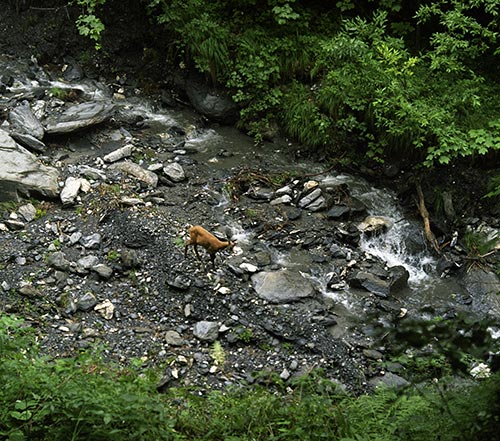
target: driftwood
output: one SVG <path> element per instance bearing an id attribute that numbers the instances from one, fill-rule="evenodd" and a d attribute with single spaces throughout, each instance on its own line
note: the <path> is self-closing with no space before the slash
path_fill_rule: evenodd
<path id="1" fill-rule="evenodd" d="M 427 240 L 432 246 L 437 253 L 441 253 L 440 247 L 434 234 L 431 229 L 430 224 L 429 214 L 426 207 L 424 198 L 420 183 L 416 183 L 416 188 L 418 196 L 418 207 L 422 218 L 424 223 L 424 233 Z"/>

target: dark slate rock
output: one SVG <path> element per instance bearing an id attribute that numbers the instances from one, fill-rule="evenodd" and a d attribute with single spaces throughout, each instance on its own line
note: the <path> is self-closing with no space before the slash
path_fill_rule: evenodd
<path id="1" fill-rule="evenodd" d="M 90 102 L 86 103 L 78 104 L 69 107 L 63 112 L 59 114 L 54 114 L 49 117 L 45 124 L 45 132 L 49 134 L 60 134 L 69 133 L 90 127 L 101 123 L 109 119 L 112 115 L 114 110 L 114 106 L 110 104 L 102 102 Z"/>
<path id="2" fill-rule="evenodd" d="M 351 285 L 357 287 L 361 287 L 378 296 L 383 297 L 387 297 L 390 292 L 390 286 L 389 282 L 385 281 L 370 273 L 362 271 L 358 271 L 350 280 Z"/>
<path id="3" fill-rule="evenodd" d="M 394 266 L 389 269 L 390 285 L 390 290 L 393 294 L 403 289 L 408 287 L 409 272 L 405 267 L 401 266 Z"/>
<path id="4" fill-rule="evenodd" d="M 350 210 L 350 208 L 346 206 L 340 205 L 334 205 L 326 214 L 326 216 L 331 219 L 339 219 L 349 214 Z"/>

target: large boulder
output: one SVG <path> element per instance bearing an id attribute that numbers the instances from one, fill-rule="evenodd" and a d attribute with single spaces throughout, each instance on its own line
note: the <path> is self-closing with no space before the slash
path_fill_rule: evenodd
<path id="1" fill-rule="evenodd" d="M 297 301 L 303 298 L 309 297 L 314 294 L 314 288 L 310 281 L 305 278 L 300 272 L 284 269 L 286 270 L 268 272 L 264 271 L 254 274 L 251 278 L 255 291 L 259 297 L 273 303 L 287 303 Z"/>
<path id="2" fill-rule="evenodd" d="M 37 160 L 36 156 L 15 142 L 13 138 L 6 132 L 0 129 L 0 200 L 18 200 L 20 195 L 28 197 L 33 196 L 44 196 L 50 198 L 56 198 L 59 194 L 58 179 L 59 181 L 59 173 L 55 168 L 44 165 Z"/>
<path id="3" fill-rule="evenodd" d="M 99 124 L 107 120 L 113 115 L 114 109 L 114 105 L 104 102 L 90 102 L 73 105 L 69 107 L 59 114 L 55 113 L 48 118 L 45 123 L 45 132 L 48 134 L 64 134 L 69 133 L 87 128 L 91 126 Z"/>
<path id="4" fill-rule="evenodd" d="M 462 284 L 469 295 L 471 299 L 471 306 L 474 312 L 485 314 L 500 318 L 500 279 L 494 272 L 477 269 L 472 268 L 464 273 L 462 279 Z"/>
<path id="5" fill-rule="evenodd" d="M 222 92 L 211 89 L 204 83 L 197 79 L 191 78 L 186 84 L 186 93 L 191 103 L 196 110 L 211 120 L 224 124 L 232 125 L 236 122 L 239 116 L 238 109 L 236 105 L 228 95 Z"/>

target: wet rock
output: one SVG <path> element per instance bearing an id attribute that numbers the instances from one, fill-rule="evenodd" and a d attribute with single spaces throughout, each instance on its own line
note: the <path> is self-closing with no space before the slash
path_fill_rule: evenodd
<path id="1" fill-rule="evenodd" d="M 297 301 L 306 297 L 311 297 L 314 293 L 314 286 L 298 272 L 287 269 L 279 271 L 261 272 L 252 275 L 251 279 L 254 288 L 258 296 L 272 303 L 287 303 Z"/>
<path id="2" fill-rule="evenodd" d="M 193 328 L 193 332 L 194 336 L 203 341 L 207 341 L 211 342 L 215 341 L 218 337 L 219 330 L 219 326 L 217 322 L 209 321 L 200 321 L 195 324 Z"/>
<path id="3" fill-rule="evenodd" d="M 9 118 L 12 132 L 31 136 L 38 140 L 42 140 L 44 136 L 44 128 L 32 111 L 28 101 L 23 101 L 20 105 L 16 106 L 9 114 Z"/>
<path id="4" fill-rule="evenodd" d="M 42 165 L 32 153 L 17 144 L 5 131 L 0 129 L 0 200 L 13 200 L 17 201 L 20 195 L 33 196 L 41 195 L 52 198 L 56 198 L 59 193 L 59 188 L 58 183 L 59 177 L 59 173 L 55 168 Z"/>
<path id="5" fill-rule="evenodd" d="M 173 162 L 163 167 L 163 172 L 167 177 L 169 179 L 173 182 L 177 183 L 182 181 L 186 179 L 185 173 L 183 168 L 179 163 L 175 162 Z"/>
<path id="6" fill-rule="evenodd" d="M 409 272 L 405 267 L 401 266 L 394 266 L 389 269 L 390 290 L 392 294 L 396 293 L 401 290 L 408 287 Z"/>
<path id="7" fill-rule="evenodd" d="M 153 172 L 147 170 L 143 168 L 139 165 L 129 161 L 124 161 L 113 164 L 108 168 L 111 170 L 118 170 L 129 175 L 134 177 L 139 180 L 152 187 L 156 187 L 158 184 L 158 175 Z"/>
<path id="8" fill-rule="evenodd" d="M 394 225 L 390 219 L 383 216 L 368 216 L 357 226 L 360 232 L 369 236 L 377 235 L 384 233 Z"/>
<path id="9" fill-rule="evenodd" d="M 462 275 L 461 282 L 472 300 L 471 308 L 475 311 L 482 314 L 491 315 L 497 318 L 500 318 L 500 296 L 497 294 L 500 293 L 500 279 L 494 272 L 471 268 Z"/>
<path id="10" fill-rule="evenodd" d="M 186 85 L 186 93 L 192 105 L 197 111 L 211 120 L 230 125 L 236 122 L 239 117 L 238 108 L 231 98 L 223 92 L 212 90 L 203 82 L 196 79 L 191 79 Z"/>
<path id="11" fill-rule="evenodd" d="M 105 102 L 91 102 L 73 105 L 65 109 L 62 113 L 52 115 L 45 121 L 45 132 L 49 134 L 62 134 L 69 133 L 90 127 L 102 123 L 110 118 L 114 110 L 114 106 Z"/>
<path id="12" fill-rule="evenodd" d="M 331 208 L 326 214 L 326 216 L 330 219 L 339 219 L 347 215 L 350 211 L 349 207 L 340 205 L 336 205 Z"/>
<path id="13" fill-rule="evenodd" d="M 103 157 L 104 162 L 112 163 L 131 156 L 132 154 L 132 150 L 133 146 L 130 144 L 128 144 L 118 149 L 111 152 Z"/>
<path id="14" fill-rule="evenodd" d="M 390 292 L 390 286 L 389 282 L 385 281 L 374 275 L 370 273 L 362 271 L 358 271 L 354 276 L 350 278 L 350 282 L 351 286 L 357 287 L 361 287 L 374 294 L 381 297 L 387 297 Z"/>

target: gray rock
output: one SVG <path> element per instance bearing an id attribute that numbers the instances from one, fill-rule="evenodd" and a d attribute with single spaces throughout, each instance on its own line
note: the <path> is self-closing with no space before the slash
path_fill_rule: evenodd
<path id="1" fill-rule="evenodd" d="M 191 285 L 191 282 L 189 278 L 182 276 L 178 276 L 177 275 L 173 281 L 167 281 L 168 285 L 175 289 L 182 291 L 188 290 Z"/>
<path id="2" fill-rule="evenodd" d="M 285 194 L 281 196 L 274 199 L 269 203 L 272 205 L 276 205 L 287 204 L 291 203 L 292 199 L 291 195 Z"/>
<path id="3" fill-rule="evenodd" d="M 29 203 L 24 205 L 23 205 L 17 210 L 19 215 L 23 217 L 26 222 L 30 222 L 34 220 L 36 216 L 36 209 L 33 204 Z"/>
<path id="4" fill-rule="evenodd" d="M 390 388 L 401 389 L 406 387 L 411 384 L 405 379 L 395 374 L 390 372 L 386 372 L 385 374 L 379 377 L 370 380 L 371 384 L 377 387 L 386 387 Z"/>
<path id="5" fill-rule="evenodd" d="M 45 132 L 49 134 L 57 134 L 70 133 L 79 130 L 84 129 L 103 122 L 110 118 L 114 110 L 114 106 L 104 102 L 91 102 L 87 103 L 77 104 L 69 107 L 61 113 L 52 115 L 48 118 L 45 124 Z"/>
<path id="6" fill-rule="evenodd" d="M 322 192 L 320 188 L 315 188 L 314 190 L 305 196 L 300 199 L 298 204 L 300 208 L 305 208 L 321 196 L 321 192 Z"/>
<path id="7" fill-rule="evenodd" d="M 63 205 L 64 206 L 68 206 L 74 204 L 77 196 L 82 184 L 80 178 L 76 178 L 71 176 L 66 179 L 63 189 L 60 194 L 60 199 Z"/>
<path id="8" fill-rule="evenodd" d="M 147 170 L 143 168 L 139 165 L 129 161 L 124 161 L 113 164 L 108 168 L 111 170 L 118 170 L 129 175 L 134 177 L 152 187 L 156 187 L 158 184 L 158 176 L 153 172 Z"/>
<path id="9" fill-rule="evenodd" d="M 0 129 L 0 200 L 18 200 L 20 194 L 25 196 L 42 195 L 51 198 L 56 198 L 59 194 L 59 188 L 58 183 L 59 177 L 59 173 L 55 168 L 42 165 L 32 153 L 17 144 L 5 131 Z"/>
<path id="10" fill-rule="evenodd" d="M 58 270 L 64 271 L 68 271 L 70 267 L 70 261 L 67 260 L 65 255 L 64 253 L 60 251 L 56 251 L 49 256 L 48 262 L 49 266 L 50 266 Z"/>
<path id="11" fill-rule="evenodd" d="M 94 233 L 94 234 L 87 236 L 82 237 L 80 241 L 85 248 L 90 249 L 97 248 L 100 246 L 101 242 L 101 235 L 98 233 Z"/>
<path id="12" fill-rule="evenodd" d="M 90 268 L 101 278 L 107 280 L 111 278 L 113 274 L 113 270 L 110 266 L 103 264 L 98 264 Z"/>
<path id="13" fill-rule="evenodd" d="M 387 297 L 390 292 L 390 286 L 389 282 L 385 281 L 374 275 L 370 273 L 362 271 L 358 271 L 350 280 L 351 285 L 357 287 L 362 287 L 372 293 L 378 296 L 383 297 Z"/>
<path id="14" fill-rule="evenodd" d="M 20 144 L 30 150 L 38 153 L 42 153 L 46 150 L 46 146 L 43 142 L 32 136 L 27 134 L 12 132 L 11 133 L 12 138 L 16 140 Z"/>
<path id="15" fill-rule="evenodd" d="M 166 332 L 165 337 L 165 341 L 168 345 L 175 346 L 181 346 L 185 344 L 186 344 L 185 338 L 184 340 L 179 333 L 173 330 L 170 330 Z"/>
<path id="16" fill-rule="evenodd" d="M 209 321 L 200 321 L 195 324 L 193 328 L 193 332 L 194 336 L 203 341 L 208 341 L 213 342 L 218 338 L 219 326 L 217 322 Z"/>
<path id="17" fill-rule="evenodd" d="M 75 232 L 70 235 L 69 240 L 70 245 L 74 245 L 80 241 L 82 237 L 83 236 L 81 232 Z"/>
<path id="18" fill-rule="evenodd" d="M 222 92 L 211 90 L 206 86 L 206 84 L 196 80 L 194 81 L 189 81 L 186 85 L 186 92 L 191 103 L 196 110 L 208 118 L 221 123 L 230 125 L 236 122 L 239 116 L 238 107 L 232 100 L 230 97 Z"/>
<path id="19" fill-rule="evenodd" d="M 490 315 L 499 318 L 500 316 L 500 296 L 497 294 L 500 293 L 500 279 L 494 272 L 477 269 L 472 268 L 463 274 L 461 282 L 466 290 L 469 294 L 472 300 L 472 309 L 477 312 Z"/>
<path id="20" fill-rule="evenodd" d="M 307 210 L 315 212 L 323 209 L 326 208 L 326 199 L 321 195 L 305 207 Z"/>
<path id="21" fill-rule="evenodd" d="M 177 183 L 182 181 L 186 178 L 184 170 L 180 164 L 176 162 L 172 162 L 174 163 L 167 164 L 163 169 L 163 173 L 172 181 Z"/>
<path id="22" fill-rule="evenodd" d="M 137 268 L 140 266 L 140 262 L 138 254 L 135 250 L 128 249 L 124 249 L 121 253 L 120 255 L 120 259 L 124 269 L 128 270 L 129 269 Z"/>
<path id="23" fill-rule="evenodd" d="M 97 180 L 101 180 L 105 181 L 107 177 L 104 171 L 88 166 L 82 164 L 79 168 L 79 174 L 89 179 Z"/>
<path id="24" fill-rule="evenodd" d="M 117 161 L 131 156 L 133 147 L 130 143 L 118 149 L 111 152 L 103 157 L 104 161 L 109 163 Z"/>
<path id="25" fill-rule="evenodd" d="M 76 305 L 78 310 L 83 311 L 88 311 L 95 307 L 97 304 L 97 300 L 95 296 L 92 292 L 87 292 L 81 297 L 77 300 Z"/>
<path id="26" fill-rule="evenodd" d="M 96 265 L 97 265 L 99 260 L 97 256 L 92 255 L 88 255 L 78 259 L 77 263 L 77 267 L 84 270 L 89 270 Z"/>
<path id="27" fill-rule="evenodd" d="M 311 297 L 314 293 L 314 288 L 312 284 L 298 272 L 287 269 L 286 270 L 267 272 L 260 272 L 252 275 L 251 279 L 254 289 L 259 297 L 273 303 L 287 303 L 296 301 L 306 297 Z"/>
<path id="28" fill-rule="evenodd" d="M 44 135 L 44 128 L 32 111 L 28 101 L 23 101 L 20 105 L 16 106 L 9 114 L 9 119 L 11 126 L 11 131 L 16 133 L 29 135 L 38 140 L 42 139 Z"/>

